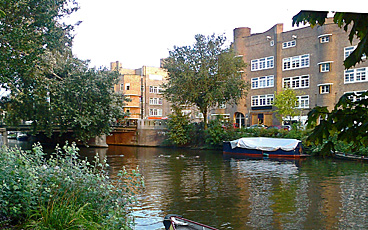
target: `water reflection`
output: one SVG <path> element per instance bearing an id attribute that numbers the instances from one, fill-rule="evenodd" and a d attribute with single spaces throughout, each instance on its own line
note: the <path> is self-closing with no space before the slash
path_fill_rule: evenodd
<path id="1" fill-rule="evenodd" d="M 136 222 L 136 230 L 163 229 L 162 221 L 164 216 L 169 213 L 180 214 L 187 218 L 222 229 L 368 229 L 368 212 L 368 164 L 353 162 L 348 162 L 325 159 L 310 158 L 304 161 L 282 161 L 224 158 L 221 152 L 213 151 L 200 151 L 177 149 L 124 147 L 120 146 L 114 146 L 104 149 L 91 149 L 82 148 L 80 153 L 89 158 L 93 158 L 97 153 L 100 158 L 106 157 L 112 176 L 124 166 L 129 169 L 139 167 L 145 179 L 146 188 L 138 197 L 138 202 L 133 212 Z"/>
<path id="2" fill-rule="evenodd" d="M 274 161 L 268 160 L 238 159 L 223 157 L 221 152 L 211 151 L 196 151 L 177 149 L 122 147 L 117 146 L 106 149 L 106 155 L 111 168 L 111 172 L 115 173 L 124 166 L 132 169 L 138 166 L 145 178 L 146 187 L 143 192 L 138 198 L 139 203 L 134 209 L 133 214 L 136 220 L 136 230 L 151 229 L 163 229 L 162 220 L 165 215 L 169 213 L 180 214 L 188 218 L 222 229 L 360 229 L 368 227 L 367 209 L 368 195 L 365 189 L 368 185 L 368 169 L 366 164 L 311 158 L 304 161 Z"/>

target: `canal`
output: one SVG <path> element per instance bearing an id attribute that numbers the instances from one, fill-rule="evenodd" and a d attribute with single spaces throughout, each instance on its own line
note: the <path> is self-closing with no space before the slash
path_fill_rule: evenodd
<path id="1" fill-rule="evenodd" d="M 301 161 L 282 161 L 239 159 L 223 156 L 221 151 L 212 151 L 137 147 L 111 146 L 105 149 L 82 148 L 81 152 L 83 156 L 93 157 L 97 151 L 100 156 L 106 156 L 112 175 L 116 174 L 124 165 L 127 169 L 134 169 L 138 166 L 145 179 L 145 188 L 138 196 L 138 202 L 133 210 L 137 230 L 148 230 L 163 229 L 162 219 L 167 214 L 179 214 L 187 218 L 221 229 L 368 229 L 368 164 L 329 159 L 311 158 Z"/>

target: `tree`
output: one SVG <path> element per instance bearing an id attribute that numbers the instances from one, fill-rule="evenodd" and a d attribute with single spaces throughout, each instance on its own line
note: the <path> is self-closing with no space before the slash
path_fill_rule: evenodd
<path id="1" fill-rule="evenodd" d="M 70 14 L 78 9 L 78 5 L 75 0 L 6 0 L 0 2 L 0 7 L 4 12 L 0 17 L 0 79 L 3 86 L 11 91 L 9 96 L 1 98 L 0 105 L 6 112 L 5 122 L 9 125 L 16 125 L 23 121 L 32 121 L 32 133 L 45 132 L 50 136 L 55 126 L 63 132 L 72 129 L 77 139 L 85 141 L 92 137 L 109 134 L 111 122 L 125 117 L 122 108 L 124 100 L 123 96 L 114 94 L 113 87 L 118 78 L 117 72 L 111 72 L 104 69 L 88 69 L 88 62 L 74 58 L 71 50 L 73 37 L 72 33 L 73 27 L 60 22 L 61 18 Z"/>
<path id="2" fill-rule="evenodd" d="M 273 105 L 278 108 L 276 109 L 277 115 L 282 124 L 283 118 L 288 117 L 290 118 L 290 125 L 291 123 L 291 118 L 298 115 L 299 113 L 296 107 L 297 107 L 298 99 L 297 99 L 295 91 L 292 89 L 288 88 L 283 90 L 278 94 L 277 94 L 273 104 Z"/>
<path id="3" fill-rule="evenodd" d="M 176 105 L 196 106 L 204 116 L 205 130 L 207 127 L 207 117 L 209 108 L 218 106 L 227 103 L 237 103 L 239 99 L 245 95 L 245 90 L 247 86 L 241 75 L 245 65 L 241 57 L 237 57 L 231 48 L 225 48 L 224 46 L 226 39 L 224 36 L 213 36 L 195 35 L 196 43 L 192 46 L 175 47 L 169 53 L 169 57 L 165 60 L 164 67 L 168 72 L 168 81 L 163 86 L 165 98 Z"/>
<path id="4" fill-rule="evenodd" d="M 346 143 L 353 144 L 353 150 L 358 150 L 359 148 L 368 146 L 368 118 L 366 115 L 368 112 L 368 93 L 364 93 L 360 95 L 346 94 L 341 97 L 331 112 L 325 107 L 316 107 L 309 112 L 308 117 L 308 127 L 314 127 L 313 131 L 307 139 L 318 145 L 323 145 L 322 152 L 326 154 L 330 153 L 335 150 L 333 141 L 329 138 L 337 134 L 338 140 Z M 344 62 L 345 69 L 351 68 L 362 61 L 362 57 L 368 54 L 368 14 L 336 12 L 334 16 L 334 22 L 344 29 L 347 33 L 351 43 L 355 37 L 359 40 L 357 47 Z M 320 12 L 312 11 L 302 11 L 293 17 L 293 25 L 303 23 L 310 23 L 312 27 L 316 25 L 323 25 L 328 13 L 327 11 Z"/>

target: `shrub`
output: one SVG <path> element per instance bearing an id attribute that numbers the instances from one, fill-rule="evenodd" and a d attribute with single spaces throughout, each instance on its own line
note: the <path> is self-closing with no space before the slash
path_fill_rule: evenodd
<path id="1" fill-rule="evenodd" d="M 191 126 L 189 118 L 180 112 L 175 113 L 177 114 L 173 114 L 168 117 L 170 118 L 167 123 L 168 133 L 168 140 L 171 144 L 178 145 L 185 145 L 189 143 L 191 139 L 189 135 L 189 131 Z"/>
<path id="2" fill-rule="evenodd" d="M 65 145 L 62 149 L 57 147 L 55 152 L 48 157 L 43 151 L 40 144 L 34 146 L 32 151 L 23 151 L 19 149 L 1 148 L 0 153 L 0 216 L 0 228 L 10 225 L 31 229 L 130 229 L 133 223 L 129 217 L 130 207 L 134 199 L 134 195 L 143 184 L 143 180 L 138 171 L 134 170 L 129 174 L 124 168 L 115 178 L 108 178 L 106 159 L 101 162 L 95 156 L 95 163 L 91 165 L 88 161 L 79 158 L 78 150 L 75 145 Z"/>

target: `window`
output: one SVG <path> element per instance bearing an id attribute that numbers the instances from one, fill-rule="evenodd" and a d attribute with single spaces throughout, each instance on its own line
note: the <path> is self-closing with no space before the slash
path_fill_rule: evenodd
<path id="1" fill-rule="evenodd" d="M 298 76 L 286 78 L 283 78 L 283 88 L 290 88 L 294 89 L 303 88 L 308 88 L 309 86 L 309 75 L 305 75 L 303 76 Z"/>
<path id="2" fill-rule="evenodd" d="M 162 116 L 162 109 L 149 109 L 149 115 L 152 116 Z"/>
<path id="3" fill-rule="evenodd" d="M 345 92 L 345 94 L 350 93 L 351 93 L 353 94 L 349 96 L 349 100 L 350 99 L 354 102 L 359 101 L 363 99 L 368 99 L 368 96 L 362 96 L 362 94 L 368 92 L 365 90 L 361 91 L 357 91 L 349 92 Z"/>
<path id="4" fill-rule="evenodd" d="M 305 95 L 301 96 L 297 96 L 298 102 L 297 108 L 309 108 L 309 95 Z"/>
<path id="5" fill-rule="evenodd" d="M 125 90 L 130 90 L 130 83 L 126 83 L 125 86 Z"/>
<path id="6" fill-rule="evenodd" d="M 191 110 L 182 110 L 182 115 L 185 116 L 190 116 L 191 112 Z"/>
<path id="7" fill-rule="evenodd" d="M 344 57 L 345 59 L 355 50 L 357 46 L 351 46 L 349 47 L 345 47 L 344 50 Z M 361 59 L 366 59 L 366 54 L 363 54 Z"/>
<path id="8" fill-rule="evenodd" d="M 202 113 L 198 111 L 196 111 L 195 114 L 195 118 L 204 118 L 203 113 Z"/>
<path id="9" fill-rule="evenodd" d="M 274 67 L 274 57 L 272 56 L 264 58 L 256 59 L 251 60 L 251 71 L 256 71 L 260 70 L 269 69 Z"/>
<path id="10" fill-rule="evenodd" d="M 149 93 L 151 93 L 160 94 L 161 92 L 161 88 L 158 86 L 149 86 Z"/>
<path id="11" fill-rule="evenodd" d="M 273 94 L 270 94 L 266 95 L 256 95 L 251 97 L 251 105 L 252 107 L 257 106 L 269 106 L 273 104 L 274 96 Z"/>
<path id="12" fill-rule="evenodd" d="M 344 50 L 344 55 L 345 59 L 354 51 L 356 47 L 355 46 L 351 46 L 349 47 L 345 47 Z"/>
<path id="13" fill-rule="evenodd" d="M 124 90 L 124 84 L 121 84 L 120 86 L 120 90 Z"/>
<path id="14" fill-rule="evenodd" d="M 251 81 L 251 88 L 254 89 L 263 88 L 274 87 L 274 76 L 272 75 L 268 76 L 267 76 L 252 78 Z"/>
<path id="15" fill-rule="evenodd" d="M 330 36 L 333 34 L 326 34 L 322 35 L 318 36 L 318 37 L 320 41 L 320 43 L 326 43 L 330 42 Z"/>
<path id="16" fill-rule="evenodd" d="M 292 41 L 283 42 L 282 44 L 282 48 L 284 49 L 294 47 L 296 46 L 296 40 L 292 40 Z"/>
<path id="17" fill-rule="evenodd" d="M 309 67 L 309 61 L 310 55 L 308 54 L 303 55 L 286 58 L 283 59 L 283 70 L 287 70 L 303 68 Z"/>
<path id="18" fill-rule="evenodd" d="M 326 62 L 322 63 L 319 63 L 320 67 L 320 72 L 329 72 L 330 70 L 330 66 L 331 62 Z"/>
<path id="19" fill-rule="evenodd" d="M 152 105 L 162 105 L 162 98 L 149 98 L 149 104 Z"/>
<path id="20" fill-rule="evenodd" d="M 322 85 L 319 85 L 319 88 L 320 94 L 328 94 L 330 93 L 331 85 L 332 84 L 326 84 Z"/>
<path id="21" fill-rule="evenodd" d="M 368 81 L 367 76 L 368 68 L 366 67 L 362 68 L 354 69 L 349 69 L 344 71 L 344 82 L 345 84 L 349 83 L 353 83 L 364 82 Z"/>

